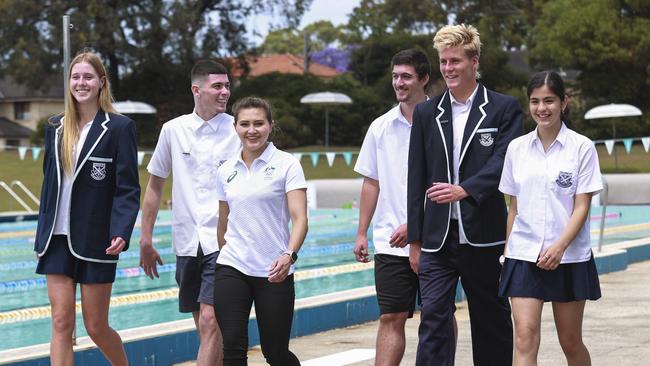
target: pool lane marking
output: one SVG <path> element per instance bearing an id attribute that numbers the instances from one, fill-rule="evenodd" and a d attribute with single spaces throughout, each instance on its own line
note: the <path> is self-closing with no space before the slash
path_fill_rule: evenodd
<path id="1" fill-rule="evenodd" d="M 372 359 L 375 358 L 375 349 L 359 348 L 333 354 L 301 362 L 301 366 L 343 366 Z"/>
<path id="2" fill-rule="evenodd" d="M 112 297 L 110 301 L 110 307 L 116 307 L 158 301 L 173 299 L 178 298 L 178 288 L 171 288 L 169 289 L 140 293 L 136 293 Z M 294 273 L 294 280 L 299 281 L 321 277 L 336 274 L 342 274 L 361 271 L 373 268 L 373 263 L 353 263 L 344 265 L 300 271 Z M 45 318 L 51 316 L 51 310 L 50 306 L 35 307 L 20 309 L 10 311 L 0 312 L 0 324 L 14 323 L 15 322 Z M 76 311 L 78 314 L 81 310 L 81 306 L 80 302 L 76 302 Z"/>
<path id="3" fill-rule="evenodd" d="M 607 235 L 621 233 L 631 231 L 638 231 L 648 229 L 650 229 L 650 222 L 647 223 L 643 223 L 606 227 L 603 233 Z M 27 230 L 29 231 L 6 232 L 0 232 L 0 239 L 27 236 L 33 237 L 35 234 L 35 230 Z M 599 234 L 599 229 L 593 229 L 590 231 L 592 235 Z M 11 251 L 16 251 L 17 253 L 21 253 L 25 250 L 21 249 L 14 249 Z M 7 254 L 12 254 L 8 252 Z"/>

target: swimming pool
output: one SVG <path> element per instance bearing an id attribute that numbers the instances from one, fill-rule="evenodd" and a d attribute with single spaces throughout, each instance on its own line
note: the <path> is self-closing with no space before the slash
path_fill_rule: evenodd
<path id="1" fill-rule="evenodd" d="M 0 224 L 0 322 L 0 350 L 49 342 L 50 337 L 50 316 L 44 276 L 34 274 L 36 263 L 32 250 L 35 222 Z M 302 298 L 372 285 L 374 281 L 372 264 L 356 263 L 352 254 L 359 211 L 351 209 L 320 209 L 310 211 L 310 229 L 297 264 L 296 283 L 296 297 Z M 131 250 L 122 254 L 111 301 L 110 323 L 115 329 L 120 330 L 189 318 L 187 314 L 178 313 L 176 284 L 174 279 L 175 261 L 171 248 L 170 212 L 162 211 L 159 216 L 154 236 L 156 245 L 165 263 L 160 269 L 160 278 L 151 280 L 143 274 L 138 265 L 138 252 L 139 228 L 134 231 Z M 650 206 L 610 206 L 608 210 L 605 243 L 650 236 Z M 600 207 L 592 208 L 592 243 L 596 245 Z M 77 319 L 77 336 L 86 336 L 79 312 Z"/>

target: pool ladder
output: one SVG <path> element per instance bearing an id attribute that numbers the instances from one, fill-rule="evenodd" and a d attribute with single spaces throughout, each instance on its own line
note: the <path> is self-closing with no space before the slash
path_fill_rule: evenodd
<path id="1" fill-rule="evenodd" d="M 40 205 L 40 201 L 20 180 L 15 180 L 8 184 L 4 181 L 0 181 L 0 187 L 2 188 L 29 213 L 37 213 L 38 208 Z M 14 189 L 14 187 L 19 188 L 32 202 L 36 204 L 36 210 L 32 209 L 18 194 Z"/>

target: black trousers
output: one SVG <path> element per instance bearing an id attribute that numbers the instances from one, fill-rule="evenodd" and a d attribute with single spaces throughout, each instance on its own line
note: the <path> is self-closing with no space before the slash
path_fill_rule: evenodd
<path id="1" fill-rule="evenodd" d="M 437 252 L 421 252 L 419 274 L 422 307 L 419 331 L 419 341 L 416 359 L 416 366 L 441 366 L 454 365 L 455 351 L 453 328 L 453 320 L 455 294 L 459 277 L 467 297 L 470 317 L 473 356 L 474 366 L 512 366 L 513 334 L 510 306 L 507 299 L 498 297 L 498 287 L 501 268 L 497 260 L 503 252 L 503 245 L 487 247 L 474 247 L 468 244 L 459 244 L 458 227 L 457 221 L 452 220 L 447 238 L 442 248 Z"/>
<path id="2" fill-rule="evenodd" d="M 270 283 L 267 278 L 247 276 L 234 268 L 229 266 L 217 264 L 215 271 L 214 290 L 214 308 L 216 317 L 223 336 L 224 356 L 224 366 L 236 366 L 247 365 L 248 337 L 248 323 L 251 307 L 255 302 L 255 311 L 259 332 L 262 351 L 267 362 L 272 366 L 299 366 L 300 362 L 294 354 L 288 349 L 294 308 L 295 295 L 293 275 L 288 276 L 282 283 Z"/>

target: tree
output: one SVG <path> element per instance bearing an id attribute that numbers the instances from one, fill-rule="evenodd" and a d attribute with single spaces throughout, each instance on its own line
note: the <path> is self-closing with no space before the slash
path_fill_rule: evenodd
<path id="1" fill-rule="evenodd" d="M 341 44 L 346 37 L 341 26 L 334 26 L 330 21 L 318 21 L 307 25 L 301 30 L 294 28 L 287 28 L 277 29 L 269 32 L 264 41 L 256 50 L 257 53 L 268 54 L 280 54 L 284 53 L 297 54 L 304 54 L 304 49 L 305 33 L 307 34 L 310 52 L 315 52 L 323 50 L 329 47 L 334 47 Z"/>
<path id="2" fill-rule="evenodd" d="M 189 69 L 197 58 L 211 58 L 241 53 L 248 47 L 245 25 L 247 17 L 254 12 L 264 11 L 276 15 L 277 26 L 295 27 L 312 0 L 205 0 L 183 1 L 147 0 L 134 1 L 120 0 L 90 1 L 78 0 L 52 0 L 45 2 L 6 0 L 0 3 L 0 73 L 11 74 L 17 81 L 38 88 L 43 77 L 62 71 L 62 49 L 61 15 L 69 14 L 74 27 L 70 34 L 73 54 L 86 47 L 99 52 L 106 63 L 117 97 L 142 100 L 158 105 L 167 101 L 168 106 L 162 106 L 159 116 L 163 120 L 190 108 L 186 102 L 190 101 L 188 81 Z"/>
<path id="3" fill-rule="evenodd" d="M 647 1 L 633 0 L 552 0 L 536 3 L 541 9 L 541 14 L 530 39 L 531 59 L 537 69 L 575 69 L 580 71 L 575 87 L 583 95 L 585 109 L 599 104 L 616 102 L 633 104 L 648 113 L 650 109 L 650 100 L 646 97 L 650 92 L 650 23 L 650 6 Z M 621 135 L 636 135 L 650 132 L 647 125 L 640 131 L 630 124 L 619 124 Z M 590 133 L 591 137 L 609 137 L 606 128 L 600 128 L 601 132 L 592 129 Z M 587 126 L 597 127 L 598 121 L 590 121 Z"/>

